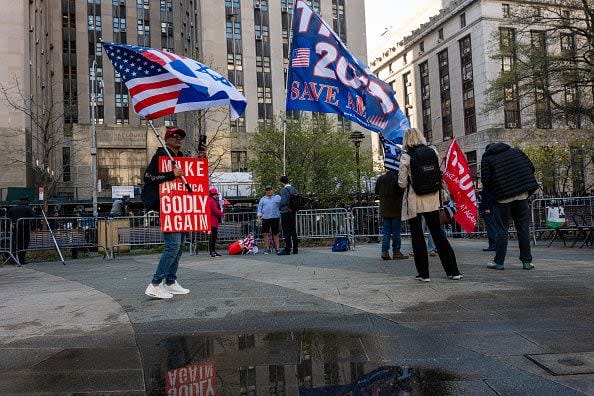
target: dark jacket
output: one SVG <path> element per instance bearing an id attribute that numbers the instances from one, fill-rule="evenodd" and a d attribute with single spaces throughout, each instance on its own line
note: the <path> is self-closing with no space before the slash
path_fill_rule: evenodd
<path id="1" fill-rule="evenodd" d="M 524 152 L 516 148 L 512 148 L 508 145 L 500 142 L 488 145 L 481 162 L 481 176 L 483 188 L 489 192 L 495 201 L 499 201 L 513 197 L 526 192 L 531 194 L 537 190 L 539 186 L 534 175 L 535 170 L 533 165 Z"/>
<path id="2" fill-rule="evenodd" d="M 160 211 L 159 200 L 159 184 L 160 184 L 166 181 L 171 181 L 175 179 L 173 171 L 160 173 L 158 170 L 158 158 L 161 156 L 167 156 L 167 153 L 164 148 L 160 147 L 156 151 L 144 173 L 144 185 L 142 191 L 141 197 L 147 211 Z M 170 152 L 173 157 L 181 157 L 185 155 L 181 151 L 177 153 Z"/>
<path id="3" fill-rule="evenodd" d="M 18 206 L 12 207 L 7 211 L 6 215 L 12 222 L 12 226 L 16 227 L 19 219 L 26 218 L 32 218 L 37 216 L 33 210 L 29 205 L 19 204 Z M 27 220 L 20 226 L 25 227 L 23 228 L 27 234 L 30 230 L 31 225 L 31 221 Z"/>
<path id="4" fill-rule="evenodd" d="M 292 185 L 288 184 L 282 188 L 280 192 L 281 198 L 279 205 L 279 209 L 280 213 L 286 213 L 290 212 L 288 205 L 289 201 L 291 195 L 297 193 L 296 189 L 292 186 Z"/>
<path id="5" fill-rule="evenodd" d="M 484 213 L 487 210 L 492 210 L 493 208 L 493 204 L 494 204 L 492 195 L 490 194 L 488 190 L 484 189 L 480 192 L 480 197 L 478 209 L 480 213 Z"/>
<path id="6" fill-rule="evenodd" d="M 385 218 L 390 218 L 401 217 L 402 209 L 402 202 L 404 191 L 398 184 L 398 172 L 391 170 L 389 170 L 377 179 L 375 187 L 375 193 L 379 196 L 380 204 L 380 215 Z"/>

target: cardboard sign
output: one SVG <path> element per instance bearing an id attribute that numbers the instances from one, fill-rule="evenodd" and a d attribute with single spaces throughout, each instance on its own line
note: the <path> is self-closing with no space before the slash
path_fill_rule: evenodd
<path id="1" fill-rule="evenodd" d="M 212 396 L 216 395 L 216 372 L 213 363 L 204 362 L 202 363 L 195 363 L 179 368 L 173 369 L 168 371 L 166 377 L 166 395 L 171 396 L 191 395 L 198 396 Z"/>
<path id="2" fill-rule="evenodd" d="M 209 183 L 208 178 L 208 160 L 204 158 L 175 157 L 176 166 L 182 169 L 183 174 L 191 188 L 191 192 L 188 191 L 181 178 L 177 178 L 171 181 L 164 182 L 159 185 L 161 227 L 161 232 L 205 232 L 210 231 L 209 208 L 207 204 Z M 169 172 L 173 169 L 171 160 L 166 156 L 159 156 L 159 172 Z"/>

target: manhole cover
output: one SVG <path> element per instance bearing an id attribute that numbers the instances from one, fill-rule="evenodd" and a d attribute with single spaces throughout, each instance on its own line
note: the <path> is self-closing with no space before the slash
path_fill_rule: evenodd
<path id="1" fill-rule="evenodd" d="M 554 375 L 594 374 L 594 352 L 583 352 L 581 353 L 559 354 L 540 354 L 526 355 L 526 357 L 549 372 Z"/>

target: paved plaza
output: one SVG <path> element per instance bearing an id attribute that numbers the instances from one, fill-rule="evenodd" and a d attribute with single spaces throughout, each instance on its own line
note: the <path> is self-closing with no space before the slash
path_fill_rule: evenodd
<path id="1" fill-rule="evenodd" d="M 180 283 L 192 293 L 169 300 L 153 300 L 144 295 L 159 255 L 128 255 L 107 261 L 99 257 L 68 261 L 66 266 L 54 262 L 28 264 L 19 269 L 9 264 L 0 269 L 0 394 L 164 394 L 177 379 L 175 369 L 204 361 L 216 368 L 216 395 L 238 395 L 252 383 L 257 395 L 274 394 L 270 384 L 281 379 L 287 395 L 296 395 L 308 388 L 345 384 L 379 367 L 411 368 L 416 374 L 412 394 L 527 395 L 594 395 L 594 250 L 538 246 L 533 250 L 535 271 L 521 270 L 516 241 L 511 241 L 504 272 L 485 268 L 492 255 L 482 251 L 484 240 L 451 239 L 464 279 L 458 282 L 447 279 L 437 258 L 430 259 L 431 283 L 416 282 L 413 260 L 380 261 L 380 244 L 359 244 L 354 251 L 334 253 L 328 248 L 302 248 L 297 256 L 226 256 L 212 260 L 204 251 L 195 256 L 184 254 L 178 275 Z M 410 239 L 404 239 L 404 251 L 410 251 Z M 273 366 L 282 368 L 282 375 L 273 375 Z"/>

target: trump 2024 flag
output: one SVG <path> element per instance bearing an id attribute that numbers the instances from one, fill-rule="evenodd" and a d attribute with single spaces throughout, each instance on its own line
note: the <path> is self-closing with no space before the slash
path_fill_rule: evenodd
<path id="1" fill-rule="evenodd" d="M 103 43 L 103 47 L 115 69 L 121 76 L 129 91 L 135 112 L 149 120 L 180 112 L 205 109 L 228 105 L 232 120 L 236 119 L 243 114 L 247 105 L 247 100 L 227 79 L 201 63 L 186 57 L 155 49 L 125 44 L 111 43 Z"/>
<path id="2" fill-rule="evenodd" d="M 476 194 L 466 157 L 460 148 L 455 139 L 453 139 L 447 152 L 446 161 L 446 167 L 443 176 L 443 180 L 446 184 L 456 208 L 456 212 L 454 218 L 467 233 L 474 232 L 477 221 L 477 213 Z"/>
<path id="3" fill-rule="evenodd" d="M 400 108 L 393 90 L 389 85 L 375 76 L 368 67 L 352 54 L 326 22 L 322 19 L 302 0 L 298 0 L 295 5 L 292 30 L 293 34 L 291 57 L 289 62 L 288 89 L 286 104 L 286 110 L 301 110 L 314 112 L 337 113 L 372 131 L 380 133 L 391 142 L 401 143 L 405 131 L 410 127 L 409 122 Z"/>

